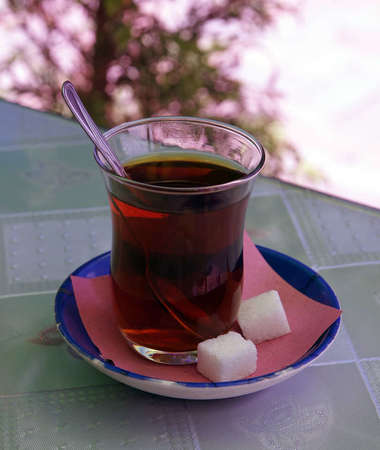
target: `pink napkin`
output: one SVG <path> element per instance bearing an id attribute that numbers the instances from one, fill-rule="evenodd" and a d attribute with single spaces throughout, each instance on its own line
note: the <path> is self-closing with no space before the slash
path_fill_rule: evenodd
<path id="1" fill-rule="evenodd" d="M 259 376 L 280 370 L 293 363 L 303 356 L 321 335 L 340 315 L 341 311 L 335 308 L 321 304 L 307 297 L 295 289 L 286 282 L 270 267 L 247 235 L 245 233 L 244 244 L 244 256 L 245 272 L 243 295 L 244 300 L 269 290 L 278 290 L 292 331 L 288 335 L 258 344 L 258 360 L 257 369 L 252 376 Z M 111 304 L 113 294 L 110 276 L 102 276 L 91 279 L 71 276 L 75 296 L 81 319 L 92 341 L 99 349 L 103 358 L 112 360 L 117 367 L 143 375 L 172 381 L 195 382 L 202 382 L 209 381 L 196 371 L 195 365 L 181 366 L 167 366 L 151 362 L 136 354 L 128 345 L 119 331 Z"/>

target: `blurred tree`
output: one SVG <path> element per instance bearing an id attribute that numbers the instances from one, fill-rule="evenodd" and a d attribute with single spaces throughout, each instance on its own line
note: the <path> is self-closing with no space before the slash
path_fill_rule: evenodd
<path id="1" fill-rule="evenodd" d="M 266 89 L 254 91 L 251 85 L 249 97 L 242 84 L 232 75 L 239 62 L 234 48 L 248 39 L 252 42 L 256 34 L 272 24 L 277 14 L 292 9 L 285 0 L 46 0 L 9 0 L 0 17 L 13 33 L 11 50 L 0 61 L 0 71 L 8 90 L 0 92 L 4 97 L 47 110 L 67 113 L 60 94 L 60 86 L 65 79 L 70 79 L 76 86 L 84 102 L 98 124 L 107 127 L 119 122 L 154 115 L 194 115 L 211 117 L 237 125 L 257 136 L 272 155 L 271 164 L 267 166 L 267 174 L 280 175 L 285 158 L 290 155 L 296 161 L 298 152 L 277 133 L 279 118 L 276 102 L 278 94 L 271 79 Z"/>

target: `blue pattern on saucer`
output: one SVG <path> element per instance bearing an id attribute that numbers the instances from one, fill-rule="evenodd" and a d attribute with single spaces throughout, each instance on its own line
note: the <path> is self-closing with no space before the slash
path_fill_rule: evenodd
<path id="1" fill-rule="evenodd" d="M 116 367 L 102 358 L 99 350 L 93 343 L 87 333 L 81 320 L 74 295 L 70 275 L 63 283 L 57 293 L 55 301 L 55 312 L 58 329 L 67 342 L 81 355 L 91 359 L 96 359 L 109 371 L 118 373 L 125 376 L 143 380 L 162 382 L 163 380 L 142 375 Z M 307 296 L 321 303 L 340 309 L 339 303 L 333 291 L 323 278 L 310 268 L 295 259 L 271 249 L 260 246 L 256 246 L 270 266 L 285 280 L 295 288 Z M 339 317 L 323 334 L 306 354 L 296 362 L 281 370 L 258 377 L 254 377 L 235 381 L 214 383 L 210 382 L 201 383 L 197 382 L 188 382 L 166 381 L 191 388 L 214 388 L 255 383 L 277 376 L 285 372 L 297 369 L 307 365 L 324 351 L 334 339 L 338 331 L 340 323 Z M 110 274 L 110 251 L 94 258 L 77 268 L 71 275 L 91 278 Z"/>

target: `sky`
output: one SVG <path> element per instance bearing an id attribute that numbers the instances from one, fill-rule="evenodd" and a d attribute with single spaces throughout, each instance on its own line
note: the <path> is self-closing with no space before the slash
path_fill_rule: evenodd
<path id="1" fill-rule="evenodd" d="M 276 25 L 261 37 L 257 48 L 245 51 L 239 75 L 245 83 L 259 82 L 272 73 L 277 73 L 277 89 L 283 94 L 279 102 L 283 121 L 283 132 L 288 139 L 295 144 L 303 158 L 303 167 L 325 178 L 313 183 L 300 176 L 288 180 L 312 186 L 324 191 L 380 208 L 380 188 L 378 180 L 380 169 L 380 79 L 380 1 L 362 0 L 359 7 L 355 0 L 334 0 L 324 7 L 317 0 L 304 0 L 299 3 L 298 14 L 281 16 Z"/>

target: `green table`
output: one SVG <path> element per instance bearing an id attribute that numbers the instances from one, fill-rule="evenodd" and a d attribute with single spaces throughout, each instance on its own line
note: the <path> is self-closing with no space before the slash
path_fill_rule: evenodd
<path id="1" fill-rule="evenodd" d="M 296 376 L 269 389 L 240 398 L 209 401 L 186 401 L 161 397 L 136 390 L 118 383 L 97 371 L 70 351 L 56 332 L 53 309 L 56 289 L 64 278 L 80 264 L 110 248 L 110 220 L 103 181 L 92 157 L 92 146 L 77 125 L 70 120 L 0 101 L 0 394 L 0 448 L 5 449 L 256 449 L 380 449 L 380 212 L 375 210 L 262 177 L 257 180 L 247 216 L 246 227 L 255 242 L 293 256 L 321 273 L 334 289 L 344 310 L 343 325 L 333 346 L 311 366 Z"/>

